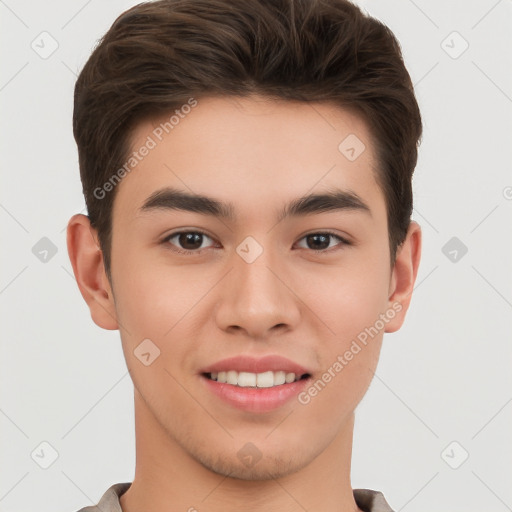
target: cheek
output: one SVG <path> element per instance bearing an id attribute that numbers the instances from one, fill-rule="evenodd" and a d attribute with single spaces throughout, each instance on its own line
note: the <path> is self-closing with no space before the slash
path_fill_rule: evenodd
<path id="1" fill-rule="evenodd" d="M 143 256 L 144 251 L 130 251 L 126 248 L 119 247 L 118 254 L 124 254 L 123 258 L 117 257 L 113 262 L 114 291 L 116 295 L 116 309 L 120 320 L 127 330 L 148 337 L 153 336 L 159 338 L 164 337 L 194 306 L 204 293 L 205 280 L 191 279 L 190 271 L 185 271 L 183 267 L 166 265 L 156 259 Z"/>
<path id="2" fill-rule="evenodd" d="M 145 347 L 159 355 L 152 366 L 165 368 L 174 374 L 178 365 L 182 371 L 188 369 L 191 363 L 190 359 L 196 348 L 200 337 L 194 336 L 194 330 L 201 325 L 201 301 L 218 280 L 218 276 L 210 272 L 203 272 L 198 276 L 198 269 L 167 265 L 161 262 L 143 260 L 135 254 L 127 254 L 126 258 L 119 264 L 115 261 L 114 290 L 116 297 L 116 310 L 119 322 L 124 354 L 128 364 L 136 368 L 141 367 L 136 354 L 142 351 L 142 341 L 149 339 L 156 347 L 146 341 Z M 168 374 L 164 376 L 164 380 L 169 378 Z"/>
<path id="3" fill-rule="evenodd" d="M 322 333 L 325 338 L 328 332 L 327 339 L 333 339 L 345 344 L 355 337 L 365 328 L 373 325 L 387 306 L 388 292 L 390 274 L 386 262 L 363 254 L 359 254 L 355 257 L 336 265 L 321 267 L 313 267 L 300 275 L 300 296 L 306 304 L 321 321 L 326 330 Z"/>
<path id="4" fill-rule="evenodd" d="M 378 251 L 361 256 L 356 264 L 348 266 L 346 271 L 333 278 L 329 288 L 329 299 L 326 303 L 325 321 L 335 333 L 334 342 L 327 345 L 325 350 L 323 382 L 327 382 L 324 403 L 333 403 L 342 410 L 352 410 L 363 397 L 373 377 L 378 361 L 386 319 L 390 321 L 391 315 L 385 316 L 388 305 L 388 291 L 390 272 L 386 259 L 378 256 Z"/>
<path id="5" fill-rule="evenodd" d="M 387 305 L 387 287 L 383 281 L 380 286 L 374 281 L 369 281 L 365 278 L 361 280 L 353 280 L 348 281 L 333 294 L 330 313 L 333 319 L 335 332 L 339 335 L 339 340 L 344 342 L 355 338 L 366 329 L 374 325 L 379 318 L 380 314 L 384 313 Z"/>

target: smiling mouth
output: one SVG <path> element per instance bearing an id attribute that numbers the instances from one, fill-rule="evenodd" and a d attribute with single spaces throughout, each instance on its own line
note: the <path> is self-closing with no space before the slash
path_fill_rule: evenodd
<path id="1" fill-rule="evenodd" d="M 288 384 L 309 378 L 311 374 L 307 373 L 300 375 L 292 372 L 278 371 L 269 371 L 261 373 L 239 372 L 233 370 L 226 371 L 206 373 L 201 374 L 210 380 L 215 381 L 221 384 L 228 384 L 239 387 L 252 388 L 269 388 Z"/>

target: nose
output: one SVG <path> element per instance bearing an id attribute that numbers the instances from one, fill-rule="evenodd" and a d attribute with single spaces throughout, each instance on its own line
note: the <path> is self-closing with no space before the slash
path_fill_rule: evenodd
<path id="1" fill-rule="evenodd" d="M 248 262 L 235 252 L 232 259 L 233 267 L 225 278 L 226 282 L 220 294 L 216 309 L 216 322 L 219 327 L 227 332 L 235 333 L 240 331 L 250 338 L 263 339 L 280 330 L 284 332 L 294 329 L 298 323 L 300 316 L 300 300 L 294 293 L 294 286 L 292 273 L 288 270 L 272 256 L 271 250 L 263 250 L 262 254 L 254 261 Z"/>

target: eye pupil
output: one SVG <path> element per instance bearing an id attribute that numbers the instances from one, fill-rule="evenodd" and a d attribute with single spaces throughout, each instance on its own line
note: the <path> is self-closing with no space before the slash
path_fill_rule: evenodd
<path id="1" fill-rule="evenodd" d="M 324 249 L 328 247 L 329 245 L 329 241 L 330 235 L 318 234 L 307 235 L 307 242 L 309 247 L 309 243 L 315 241 L 312 248 L 320 249 Z M 321 239 L 320 244 L 315 243 L 320 239 Z"/>
<path id="2" fill-rule="evenodd" d="M 183 248 L 188 249 L 196 249 L 200 247 L 202 243 L 202 235 L 199 233 L 183 233 L 179 235 L 179 242 Z"/>

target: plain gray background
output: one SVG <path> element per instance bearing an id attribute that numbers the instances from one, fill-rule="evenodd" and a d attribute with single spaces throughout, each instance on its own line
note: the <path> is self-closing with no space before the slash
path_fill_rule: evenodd
<path id="1" fill-rule="evenodd" d="M 353 453 L 352 486 L 381 490 L 395 511 L 512 511 L 512 441 L 511 310 L 512 306 L 511 241 L 512 178 L 510 149 L 512 137 L 512 0 L 453 1 L 367 0 L 358 4 L 390 26 L 399 40 L 415 86 L 424 122 L 424 135 L 414 180 L 415 218 L 423 227 L 424 247 L 417 285 L 406 323 L 399 333 L 385 335 L 377 376 L 357 410 Z M 105 331 L 94 325 L 74 279 L 66 248 L 66 223 L 73 213 L 85 212 L 71 123 L 74 81 L 95 44 L 121 12 L 139 2 L 123 0 L 47 1 L 0 0 L 1 67 L 0 74 L 2 188 L 0 196 L 2 251 L 0 302 L 2 323 L 0 423 L 1 435 L 0 511 L 73 511 L 96 502 L 111 484 L 133 480 L 135 457 L 132 383 L 128 375 L 117 331 Z"/>

